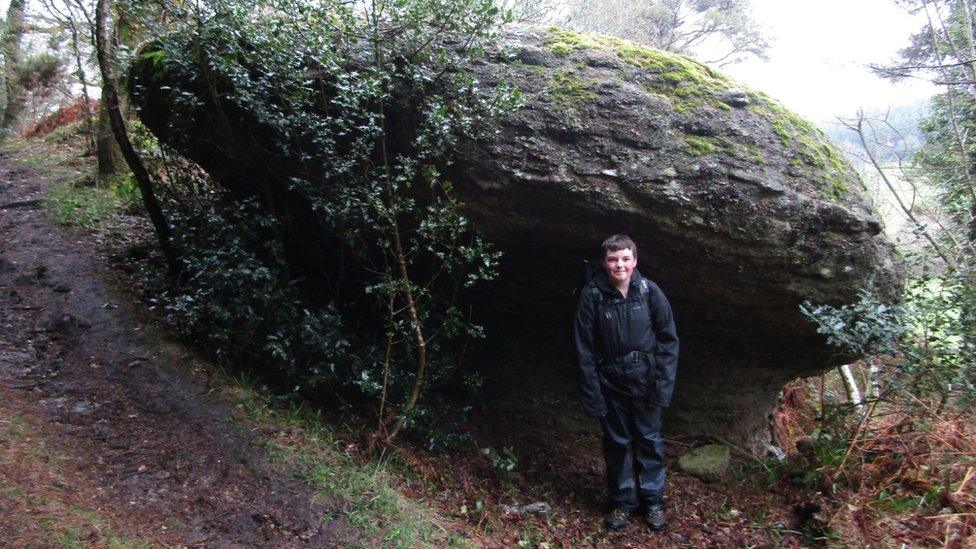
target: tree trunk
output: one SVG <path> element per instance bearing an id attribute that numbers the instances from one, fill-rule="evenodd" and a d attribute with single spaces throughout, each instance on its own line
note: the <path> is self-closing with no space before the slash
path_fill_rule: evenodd
<path id="1" fill-rule="evenodd" d="M 179 263 L 171 243 L 169 225 L 155 196 L 149 174 L 131 143 L 128 137 L 126 128 L 119 104 L 119 98 L 115 82 L 112 75 L 111 61 L 108 55 L 106 30 L 109 23 L 110 0 L 98 0 L 96 7 L 95 24 L 96 54 L 103 81 L 103 99 L 113 133 L 125 159 L 136 180 L 146 208 L 171 274 L 176 277 L 179 272 Z"/>
<path id="2" fill-rule="evenodd" d="M 24 111 L 26 101 L 24 88 L 18 73 L 23 60 L 22 39 L 25 27 L 24 14 L 26 0 L 11 0 L 7 13 L 6 28 L 3 36 L 2 45 L 4 60 L 4 82 L 6 101 L 0 126 L 4 134 L 9 134 L 15 131 Z"/>
<path id="3" fill-rule="evenodd" d="M 125 159 L 113 132 L 108 111 L 108 101 L 103 89 L 102 99 L 99 108 L 96 136 L 97 175 L 100 180 L 107 176 L 111 176 L 121 171 L 125 164 Z"/>
<path id="4" fill-rule="evenodd" d="M 109 101 L 105 90 L 103 87 L 102 98 L 99 109 L 96 132 L 97 181 L 108 179 L 123 170 L 126 164 L 122 151 L 113 131 L 108 109 Z M 117 32 L 113 29 L 105 29 L 104 39 L 99 42 L 98 29 L 99 20 L 96 19 L 95 37 L 97 52 L 104 50 L 104 58 L 112 60 L 117 43 Z M 120 93 L 115 89 L 120 112 L 125 113 L 124 104 Z"/>

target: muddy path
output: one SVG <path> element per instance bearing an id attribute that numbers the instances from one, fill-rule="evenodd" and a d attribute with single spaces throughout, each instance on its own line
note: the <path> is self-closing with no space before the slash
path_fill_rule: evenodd
<path id="1" fill-rule="evenodd" d="M 167 546 L 250 547 L 331 546 L 357 544 L 358 533 L 342 517 L 342 501 L 314 501 L 310 488 L 274 469 L 253 437 L 234 417 L 228 404 L 209 394 L 207 373 L 187 367 L 192 356 L 149 322 L 124 293 L 112 287 L 112 276 L 87 235 L 63 229 L 45 217 L 41 200 L 48 184 L 31 169 L 16 166 L 8 152 L 0 153 L 0 483 L 0 545 L 14 547 L 59 545 L 70 528 L 71 538 L 88 546 L 107 546 L 120 539 Z"/>

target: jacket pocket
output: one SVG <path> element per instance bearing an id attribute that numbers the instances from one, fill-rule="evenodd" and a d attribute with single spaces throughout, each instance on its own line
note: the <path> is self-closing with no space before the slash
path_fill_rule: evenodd
<path id="1" fill-rule="evenodd" d="M 622 367 L 621 384 L 630 396 L 638 398 L 644 397 L 648 394 L 649 386 L 649 369 L 645 360 L 641 360 L 636 362 L 626 362 Z"/>

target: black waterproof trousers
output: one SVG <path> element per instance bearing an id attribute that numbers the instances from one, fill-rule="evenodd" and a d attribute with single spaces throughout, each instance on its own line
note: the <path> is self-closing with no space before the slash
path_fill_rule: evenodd
<path id="1" fill-rule="evenodd" d="M 608 490 L 611 506 L 629 512 L 640 506 L 663 504 L 663 492 L 665 483 L 664 446 L 661 431 L 661 407 L 649 407 L 646 399 L 626 397 L 622 395 L 608 394 L 604 396 L 607 404 L 607 414 L 600 419 L 603 430 L 603 449 L 607 472 Z"/>

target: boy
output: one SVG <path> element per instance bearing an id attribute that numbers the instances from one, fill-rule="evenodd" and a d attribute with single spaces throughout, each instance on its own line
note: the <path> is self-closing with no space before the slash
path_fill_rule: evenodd
<path id="1" fill-rule="evenodd" d="M 670 403 L 677 369 L 678 341 L 669 303 L 660 288 L 637 271 L 637 246 L 629 237 L 617 234 L 603 241 L 603 271 L 587 283 L 580 295 L 575 322 L 574 336 L 581 377 L 582 403 L 587 415 L 599 418 L 603 432 L 603 446 L 611 511 L 603 522 L 608 529 L 619 530 L 625 527 L 631 513 L 643 505 L 647 526 L 656 531 L 663 529 L 666 522 L 663 497 L 665 475 L 661 429 L 661 410 Z"/>

